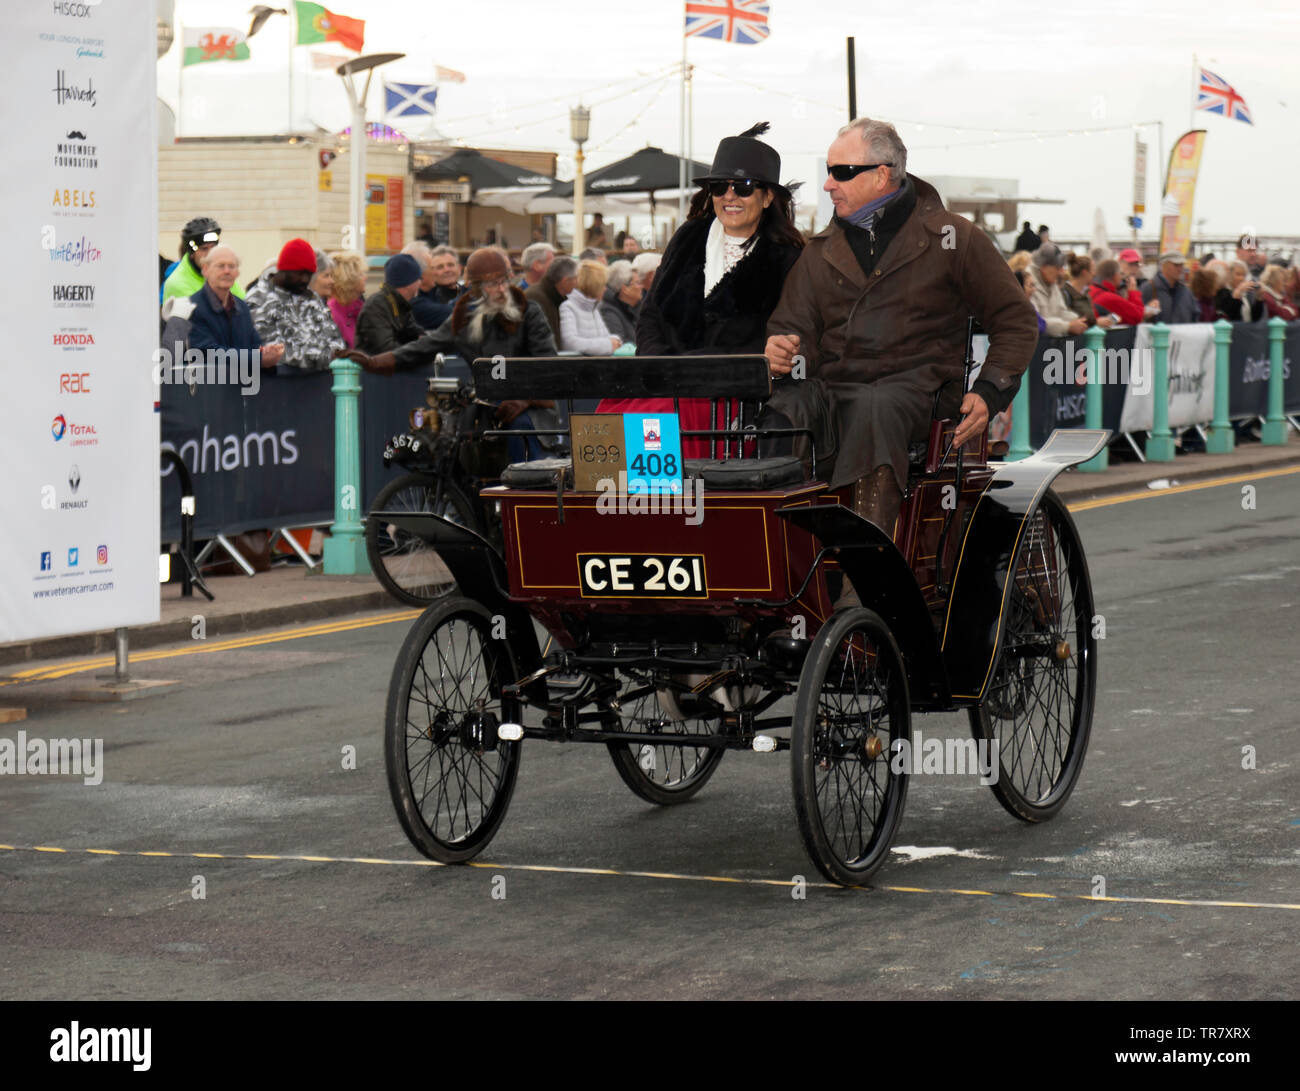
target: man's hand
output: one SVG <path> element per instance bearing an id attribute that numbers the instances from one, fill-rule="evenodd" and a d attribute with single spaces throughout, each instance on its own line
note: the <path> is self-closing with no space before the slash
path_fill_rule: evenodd
<path id="1" fill-rule="evenodd" d="M 1079 317 L 1069 323 L 1067 330 L 1070 334 L 1079 334 L 1084 332 L 1088 326 L 1086 319 Z"/>
<path id="2" fill-rule="evenodd" d="M 960 406 L 960 411 L 963 415 L 955 432 L 954 439 L 955 446 L 961 447 L 969 440 L 982 434 L 988 426 L 989 418 L 988 406 L 981 395 L 968 391 Z"/>
<path id="3" fill-rule="evenodd" d="M 793 370 L 793 358 L 799 352 L 800 340 L 799 335 L 787 334 L 778 334 L 768 338 L 764 353 L 768 360 L 771 373 L 776 376 L 788 375 Z"/>
<path id="4" fill-rule="evenodd" d="M 261 366 L 264 368 L 274 368 L 280 361 L 283 357 L 285 348 L 284 343 L 276 343 L 262 346 L 261 351 Z"/>
<path id="5" fill-rule="evenodd" d="M 1103 329 L 1109 329 L 1115 324 L 1115 320 L 1114 316 L 1108 315 L 1097 317 L 1096 322 L 1097 326 Z"/>
<path id="6" fill-rule="evenodd" d="M 391 352 L 370 356 L 354 349 L 342 353 L 338 358 L 347 359 L 361 366 L 363 370 L 374 374 L 387 375 L 393 374 L 395 370 L 395 356 Z"/>
<path id="7" fill-rule="evenodd" d="M 499 423 L 507 426 L 530 407 L 530 402 L 526 400 L 508 400 L 502 402 L 498 407 L 495 415 Z"/>

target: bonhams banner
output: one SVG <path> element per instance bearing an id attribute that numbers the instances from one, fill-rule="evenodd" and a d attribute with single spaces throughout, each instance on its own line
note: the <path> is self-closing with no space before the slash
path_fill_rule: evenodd
<path id="1" fill-rule="evenodd" d="M 9 141 L 0 165 L 5 211 L 0 231 L 6 262 L 6 289 L 0 296 L 6 339 L 5 397 L 0 402 L 0 503 L 6 526 L 0 538 L 0 642 L 138 624 L 158 620 L 159 432 L 150 362 L 157 339 L 155 5 L 115 0 L 46 0 L 8 5 L 0 56 L 8 90 Z"/>

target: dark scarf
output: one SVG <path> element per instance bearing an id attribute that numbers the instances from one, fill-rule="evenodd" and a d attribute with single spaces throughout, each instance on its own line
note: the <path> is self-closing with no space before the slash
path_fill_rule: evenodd
<path id="1" fill-rule="evenodd" d="M 876 211 L 873 228 L 868 229 L 860 227 L 838 216 L 834 217 L 834 221 L 844 232 L 846 239 L 865 274 L 870 276 L 891 242 L 916 207 L 916 194 L 914 185 L 909 174 L 897 193 L 897 199 L 888 202 Z"/>

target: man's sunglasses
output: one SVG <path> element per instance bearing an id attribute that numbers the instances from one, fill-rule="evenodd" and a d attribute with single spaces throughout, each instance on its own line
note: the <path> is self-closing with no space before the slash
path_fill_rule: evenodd
<path id="1" fill-rule="evenodd" d="M 724 197 L 729 189 L 734 190 L 735 196 L 743 198 L 751 196 L 757 188 L 762 188 L 761 184 L 749 179 L 733 181 L 711 181 L 706 186 L 713 197 Z"/>
<path id="2" fill-rule="evenodd" d="M 860 174 L 884 167 L 892 167 L 892 165 L 885 163 L 861 165 L 843 164 L 831 164 L 827 163 L 827 173 L 838 182 L 848 182 Z"/>

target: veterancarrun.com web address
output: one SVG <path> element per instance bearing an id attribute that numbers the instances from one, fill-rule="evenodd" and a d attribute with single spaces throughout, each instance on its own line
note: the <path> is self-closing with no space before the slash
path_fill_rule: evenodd
<path id="1" fill-rule="evenodd" d="M 33 590 L 33 597 L 38 599 L 90 593 L 114 589 L 114 581 L 102 581 L 97 583 L 69 585 L 43 589 Z"/>
<path id="2" fill-rule="evenodd" d="M 1249 1052 L 1221 1052 L 1217 1053 L 1172 1051 L 1160 1052 L 1115 1052 L 1116 1063 L 1169 1063 L 1198 1064 L 1202 1066 L 1208 1066 L 1213 1063 L 1250 1063 L 1251 1057 Z"/>

